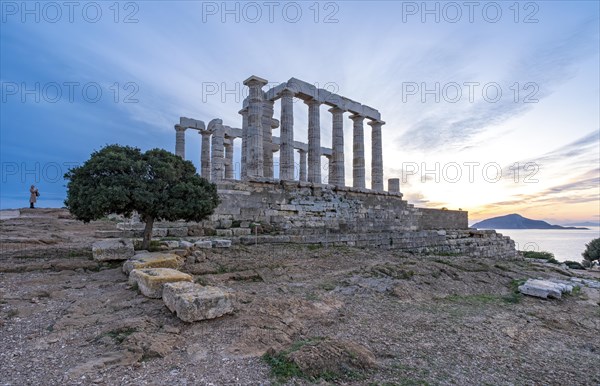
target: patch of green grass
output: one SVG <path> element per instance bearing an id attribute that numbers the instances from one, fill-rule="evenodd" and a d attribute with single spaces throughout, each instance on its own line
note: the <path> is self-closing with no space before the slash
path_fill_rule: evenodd
<path id="1" fill-rule="evenodd" d="M 324 339 L 320 337 L 304 340 L 294 342 L 289 349 L 274 354 L 268 353 L 264 354 L 262 358 L 271 368 L 271 375 L 278 379 L 280 382 L 284 382 L 288 379 L 293 377 L 302 378 L 307 378 L 307 377 L 298 366 L 287 358 L 289 354 L 298 350 L 308 344 L 315 344 Z"/>
<path id="2" fill-rule="evenodd" d="M 571 269 L 581 270 L 585 270 L 585 268 L 580 262 L 574 261 L 565 261 L 564 264 Z"/>
<path id="3" fill-rule="evenodd" d="M 545 251 L 522 251 L 523 255 L 525 258 L 546 260 L 548 263 L 560 265 L 560 262 L 556 260 L 553 253 Z"/>
<path id="4" fill-rule="evenodd" d="M 434 255 L 448 257 L 454 257 L 461 256 L 461 254 L 460 253 L 442 252 L 433 252 L 435 253 L 431 253 Z"/>
<path id="5" fill-rule="evenodd" d="M 207 284 L 206 280 L 202 277 L 198 276 L 199 277 L 196 277 L 194 281 L 196 281 L 194 282 L 203 286 L 206 286 Z"/>
<path id="6" fill-rule="evenodd" d="M 323 283 L 321 286 L 322 289 L 326 291 L 330 291 L 334 290 L 337 286 L 335 283 L 331 282 L 326 282 L 328 283 Z"/>
<path id="7" fill-rule="evenodd" d="M 509 286 L 510 290 L 509 294 L 502 297 L 503 301 L 510 304 L 515 304 L 520 302 L 523 297 L 523 295 L 519 292 L 518 287 L 522 285 L 526 282 L 526 279 L 513 279 L 510 284 Z"/>
<path id="8" fill-rule="evenodd" d="M 509 268 L 503 265 L 499 264 L 494 264 L 494 267 L 503 271 L 512 271 Z"/>
<path id="9" fill-rule="evenodd" d="M 137 282 L 134 282 L 130 287 L 130 289 L 134 291 L 139 292 L 139 287 Z"/>
<path id="10" fill-rule="evenodd" d="M 14 308 L 12 309 L 10 309 L 7 313 L 7 318 L 10 319 L 14 317 L 18 316 L 19 312 L 19 310 Z"/>
<path id="11" fill-rule="evenodd" d="M 148 250 L 150 252 L 156 252 L 162 250 L 161 247 L 161 240 L 150 240 L 150 244 Z M 134 243 L 134 250 L 142 250 L 142 240 L 135 240 Z"/>
<path id="12" fill-rule="evenodd" d="M 126 338 L 132 334 L 137 331 L 137 329 L 132 327 L 123 327 L 125 328 L 120 328 L 109 331 L 98 336 L 93 340 L 97 341 L 100 340 L 102 337 L 107 336 L 113 339 L 118 343 L 121 344 Z"/>

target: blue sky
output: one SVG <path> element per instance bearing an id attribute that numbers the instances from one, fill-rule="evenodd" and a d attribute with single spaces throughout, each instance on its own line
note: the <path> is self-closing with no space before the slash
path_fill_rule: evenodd
<path id="1" fill-rule="evenodd" d="M 176 2 L 154 1 L 110 3 L 76 2 L 71 10 L 62 3 L 42 3 L 2 2 L 0 62 L 2 88 L 0 145 L 2 169 L 0 208 L 27 206 L 29 184 L 36 183 L 42 192 L 40 206 L 60 206 L 65 196 L 65 182 L 59 177 L 69 166 L 86 160 L 92 151 L 110 143 L 174 150 L 174 125 L 182 115 L 206 121 L 220 117 L 227 126 L 241 127 L 238 111 L 245 92 L 241 82 L 252 74 L 268 79 L 273 85 L 296 77 L 380 110 L 384 125 L 384 178 L 402 177 L 401 189 L 410 202 L 421 206 L 469 209 L 472 219 L 515 212 L 552 221 L 600 219 L 599 5 L 597 1 L 475 2 L 471 10 L 461 2 L 387 2 L 367 1 L 311 2 Z M 295 139 L 306 142 L 307 106 L 295 103 Z M 198 166 L 200 135 L 187 131 L 186 156 Z M 331 118 L 324 105 L 321 109 L 323 145 L 331 146 Z M 351 164 L 351 121 L 345 115 L 346 163 Z M 366 134 L 367 166 L 370 158 L 370 138 Z"/>

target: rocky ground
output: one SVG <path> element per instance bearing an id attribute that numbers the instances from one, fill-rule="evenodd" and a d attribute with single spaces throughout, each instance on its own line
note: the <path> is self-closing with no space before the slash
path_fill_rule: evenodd
<path id="1" fill-rule="evenodd" d="M 91 244 L 97 240 L 95 231 L 115 229 L 115 223 L 106 220 L 85 224 L 73 220 L 64 210 L 23 210 L 20 217 L 0 221 L 0 385 L 133 384 L 137 385 L 270 384 L 443 385 L 448 384 L 475 385 L 600 384 L 600 291 L 586 288 L 560 300 L 543 300 L 515 294 L 515 285 L 528 277 L 559 278 L 600 276 L 597 272 L 572 271 L 525 260 L 504 261 L 453 256 L 416 256 L 390 250 L 279 245 L 239 246 L 204 251 L 194 264 L 187 263 L 182 270 L 193 274 L 197 283 L 229 287 L 236 293 L 236 313 L 221 318 L 189 324 L 181 321 L 168 311 L 160 299 L 148 299 L 129 286 L 119 263 L 97 263 L 91 259 Z M 293 377 L 283 377 L 289 363 L 278 363 L 282 351 L 298 359 L 302 372 L 292 371 Z M 339 377 L 319 370 L 340 367 L 338 361 L 356 362 L 364 359 L 361 366 L 350 368 Z M 350 352 L 348 346 L 360 353 L 360 359 Z"/>

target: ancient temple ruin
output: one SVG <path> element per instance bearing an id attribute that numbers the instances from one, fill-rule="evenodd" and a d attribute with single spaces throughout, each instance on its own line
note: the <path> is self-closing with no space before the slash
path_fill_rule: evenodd
<path id="1" fill-rule="evenodd" d="M 384 191 L 382 144 L 382 127 L 385 123 L 376 109 L 294 78 L 267 90 L 263 90 L 269 81 L 252 75 L 243 82 L 250 89 L 240 112 L 242 129 L 224 125 L 221 119 L 212 119 L 206 126 L 204 121 L 183 117 L 176 126 L 176 154 L 185 159 L 185 136 L 188 129 L 197 130 L 201 136 L 201 175 L 217 184 L 222 202 L 208 221 L 203 222 L 201 229 L 210 229 L 220 236 L 233 238 L 234 242 L 259 242 L 249 233 L 258 226 L 268 231 L 260 237 L 261 242 L 282 242 L 384 246 L 419 252 L 431 251 L 505 257 L 515 256 L 514 241 L 493 232 L 468 229 L 468 213 L 464 211 L 417 208 L 402 199 L 398 178 L 388 178 L 388 191 Z M 308 105 L 308 143 L 296 141 L 294 135 L 293 98 L 298 98 Z M 346 112 L 352 123 L 352 186 L 347 186 L 345 177 L 344 118 Z M 320 108 L 322 104 L 330 107 L 332 147 L 324 147 L 321 139 Z M 371 187 L 366 189 L 365 164 L 365 119 L 371 128 Z M 234 179 L 234 143 L 241 139 L 240 179 Z M 322 157 L 328 161 L 327 183 L 322 183 Z M 274 104 L 281 100 L 281 119 L 274 118 Z M 299 154 L 299 167 L 296 173 L 294 151 Z M 273 162 L 275 152 L 279 152 L 278 169 Z M 280 127 L 280 137 L 274 137 L 271 132 Z"/>
<path id="2" fill-rule="evenodd" d="M 348 112 L 353 123 L 353 161 L 352 166 L 353 188 L 365 188 L 364 127 L 365 118 L 371 127 L 372 158 L 371 167 L 371 190 L 383 191 L 382 127 L 385 123 L 380 118 L 380 113 L 375 109 L 294 78 L 265 92 L 263 88 L 269 81 L 253 75 L 244 82 L 250 92 L 239 112 L 242 116 L 242 129 L 225 126 L 220 119 L 213 119 L 206 128 L 203 121 L 182 117 L 176 127 L 176 153 L 185 159 L 185 129 L 198 130 L 202 136 L 201 175 L 215 182 L 234 177 L 233 161 L 234 139 L 241 138 L 241 179 L 274 178 L 273 152 L 280 152 L 278 176 L 280 180 L 296 180 L 321 184 L 322 156 L 328 160 L 328 185 L 345 186 L 344 143 L 344 113 Z M 293 98 L 301 99 L 308 107 L 308 144 L 294 140 Z M 320 109 L 321 104 L 329 106 L 332 120 L 332 148 L 323 147 L 321 142 Z M 274 104 L 281 100 L 281 116 L 279 120 L 273 118 Z M 300 161 L 299 172 L 295 174 L 294 151 L 298 152 Z M 271 130 L 280 128 L 281 137 L 274 137 Z"/>

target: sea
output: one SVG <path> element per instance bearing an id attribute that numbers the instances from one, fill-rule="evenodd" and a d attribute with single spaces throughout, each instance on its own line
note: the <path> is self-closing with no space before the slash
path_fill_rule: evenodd
<path id="1" fill-rule="evenodd" d="M 526 251 L 547 251 L 553 253 L 558 261 L 583 261 L 582 254 L 586 248 L 586 244 L 592 240 L 600 237 L 600 227 L 589 226 L 587 230 L 550 229 L 546 230 L 526 229 L 496 229 L 497 232 L 510 237 L 515 241 L 516 249 Z"/>

